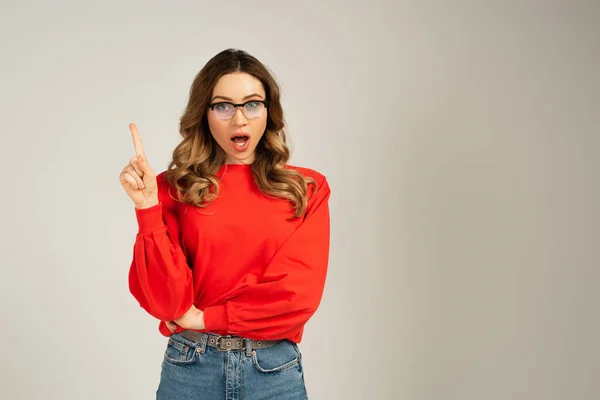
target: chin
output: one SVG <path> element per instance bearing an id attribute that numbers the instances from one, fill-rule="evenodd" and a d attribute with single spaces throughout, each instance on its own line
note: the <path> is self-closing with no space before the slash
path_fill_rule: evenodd
<path id="1" fill-rule="evenodd" d="M 253 152 L 246 152 L 242 153 L 234 153 L 236 154 L 227 153 L 227 162 L 230 163 L 248 164 L 251 162 L 247 161 L 252 158 L 253 154 Z"/>

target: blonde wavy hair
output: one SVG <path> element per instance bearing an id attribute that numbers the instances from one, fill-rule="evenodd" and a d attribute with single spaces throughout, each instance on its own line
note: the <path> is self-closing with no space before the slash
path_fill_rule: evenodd
<path id="1" fill-rule="evenodd" d="M 204 208 L 219 195 L 219 183 L 216 174 L 226 161 L 226 154 L 211 135 L 206 114 L 213 90 L 220 77 L 228 73 L 245 72 L 257 78 L 264 87 L 268 104 L 266 129 L 256 148 L 255 160 L 251 165 L 254 180 L 261 192 L 268 196 L 288 200 L 296 218 L 304 215 L 308 203 L 307 194 L 309 185 L 316 185 L 315 180 L 286 167 L 290 157 L 290 151 L 287 145 L 289 140 L 280 99 L 280 89 L 275 79 L 266 66 L 245 51 L 234 49 L 228 49 L 219 53 L 207 62 L 196 76 L 190 89 L 189 100 L 185 111 L 180 120 L 180 130 L 183 140 L 175 149 L 170 163 L 164 177 L 177 191 L 179 201 L 198 207 Z"/>

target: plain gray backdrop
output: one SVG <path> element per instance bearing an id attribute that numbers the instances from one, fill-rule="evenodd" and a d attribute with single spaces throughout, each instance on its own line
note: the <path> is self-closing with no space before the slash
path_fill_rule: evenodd
<path id="1" fill-rule="evenodd" d="M 0 258 L 0 397 L 10 399 L 154 399 L 166 341 L 157 330 L 158 321 L 146 314 L 128 292 L 127 277 L 137 227 L 132 203 L 119 184 L 118 174 L 134 153 L 128 122 L 137 123 L 152 167 L 163 172 L 179 139 L 178 126 L 194 76 L 212 56 L 229 47 L 244 49 L 268 65 L 282 86 L 283 105 L 292 140 L 293 164 L 314 168 L 327 176 L 331 186 L 332 245 L 328 278 L 322 305 L 307 326 L 301 345 L 310 399 L 545 399 L 600 399 L 599 237 L 600 61 L 600 6 L 598 1 L 173 1 L 37 1 L 3 1 L 0 19 L 0 106 L 2 176 Z"/>

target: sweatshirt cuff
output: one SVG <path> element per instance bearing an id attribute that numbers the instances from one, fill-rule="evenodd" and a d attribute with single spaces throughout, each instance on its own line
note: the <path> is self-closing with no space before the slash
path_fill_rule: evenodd
<path id="1" fill-rule="evenodd" d="M 138 233 L 146 233 L 162 229 L 165 225 L 162 218 L 162 203 L 159 203 L 156 205 L 148 208 L 142 209 L 135 208 L 135 212 L 139 228 Z"/>
<path id="2" fill-rule="evenodd" d="M 228 329 L 228 316 L 227 307 L 224 303 L 223 305 L 212 306 L 204 309 L 204 319 L 205 327 L 206 331 L 210 332 L 215 331 L 224 331 Z"/>

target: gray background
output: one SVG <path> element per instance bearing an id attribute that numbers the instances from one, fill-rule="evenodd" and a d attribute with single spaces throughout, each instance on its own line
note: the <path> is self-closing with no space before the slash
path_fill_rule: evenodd
<path id="1" fill-rule="evenodd" d="M 154 399 L 165 343 L 154 319 L 141 310 L 127 289 L 127 275 L 137 228 L 132 204 L 119 184 L 118 175 L 134 152 L 127 123 L 137 123 L 153 168 L 163 171 L 179 139 L 177 127 L 194 76 L 211 56 L 230 46 L 245 49 L 269 66 L 282 84 L 283 104 L 293 141 L 293 163 L 324 172 L 331 184 L 332 241 L 330 271 L 322 306 L 307 327 L 301 344 L 310 399 L 600 399 L 599 242 L 599 69 L 600 6 L 598 1 L 380 1 L 376 2 L 198 1 L 120 1 L 95 2 L 3 1 L 0 19 L 0 96 L 2 196 L 0 295 L 0 397 L 14 399 Z"/>

